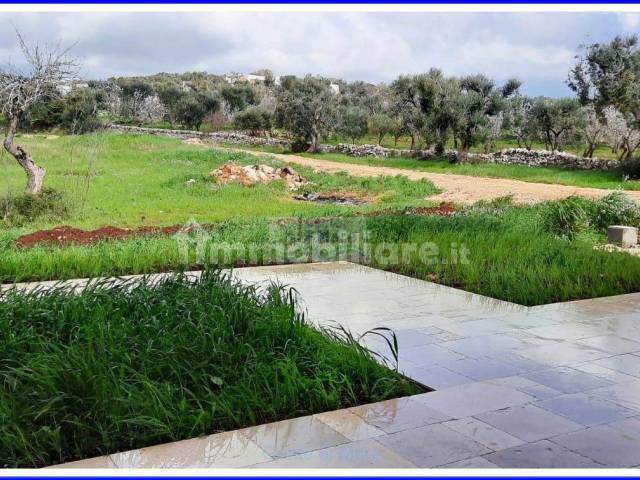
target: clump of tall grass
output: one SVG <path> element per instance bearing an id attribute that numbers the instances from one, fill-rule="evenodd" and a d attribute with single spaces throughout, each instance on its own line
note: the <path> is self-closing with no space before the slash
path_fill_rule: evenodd
<path id="1" fill-rule="evenodd" d="M 40 195 L 29 195 L 25 194 L 15 195 L 6 194 L 0 198 L 0 221 L 7 226 L 12 227 L 20 226 L 34 221 L 43 219 L 54 220 L 61 220 L 67 218 L 70 210 L 68 200 L 62 192 L 52 189 L 44 189 Z"/>
<path id="2" fill-rule="evenodd" d="M 418 387 L 376 361 L 373 353 L 353 343 L 351 338 L 313 329 L 296 307 L 294 292 L 275 285 L 262 290 L 233 281 L 218 271 L 206 271 L 195 281 L 182 274 L 169 276 L 157 283 L 100 281 L 77 293 L 61 287 L 27 293 L 10 289 L 0 300 L 0 466 L 30 467 L 47 465 L 140 447 L 411 394 L 419 392 Z"/>

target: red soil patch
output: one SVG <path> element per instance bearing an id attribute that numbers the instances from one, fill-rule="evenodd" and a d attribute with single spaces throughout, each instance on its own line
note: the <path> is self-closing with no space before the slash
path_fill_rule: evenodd
<path id="1" fill-rule="evenodd" d="M 30 234 L 24 235 L 16 239 L 16 244 L 21 247 L 27 248 L 41 244 L 57 246 L 64 246 L 73 244 L 78 245 L 89 245 L 105 239 L 125 239 L 135 237 L 158 235 L 173 235 L 182 229 L 183 225 L 175 225 L 161 228 L 155 227 L 142 227 L 135 229 L 126 229 L 110 226 L 106 226 L 90 231 L 78 229 L 68 226 L 62 226 L 47 230 L 38 231 Z"/>

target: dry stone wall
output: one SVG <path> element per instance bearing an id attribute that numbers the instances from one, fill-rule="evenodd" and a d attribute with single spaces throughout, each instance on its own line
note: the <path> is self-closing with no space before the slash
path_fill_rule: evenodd
<path id="1" fill-rule="evenodd" d="M 487 163 L 543 167 L 547 166 L 578 170 L 612 170 L 618 167 L 619 161 L 596 158 L 586 158 L 563 152 L 554 152 L 543 150 L 529 150 L 522 148 L 511 148 L 488 154 L 469 154 L 468 163 Z M 180 138 L 198 138 L 227 143 L 274 146 L 289 149 L 291 145 L 289 141 L 284 139 L 268 137 L 255 137 L 238 132 L 229 131 L 205 133 L 196 131 L 176 130 L 138 127 L 133 126 L 109 125 L 111 130 L 129 133 L 143 133 Z M 327 153 L 340 153 L 356 157 L 376 157 L 380 158 L 395 157 L 406 157 L 423 159 L 446 158 L 450 160 L 455 160 L 457 151 L 449 149 L 442 154 L 438 154 L 432 149 L 413 150 L 389 148 L 371 144 L 359 145 L 341 143 L 336 145 L 322 145 L 321 150 Z"/>
<path id="2" fill-rule="evenodd" d="M 195 138 L 199 138 L 214 141 L 238 144 L 265 145 L 281 147 L 286 148 L 290 148 L 290 142 L 282 139 L 267 137 L 256 137 L 233 131 L 206 132 L 152 128 L 118 125 L 109 125 L 108 128 L 113 131 L 124 133 L 133 133 L 158 135 L 184 139 Z"/>
<path id="3" fill-rule="evenodd" d="M 563 152 L 554 152 L 543 150 L 529 150 L 522 148 L 514 148 L 488 154 L 469 154 L 468 163 L 486 163 L 520 165 L 535 167 L 542 167 L 549 166 L 568 169 L 583 170 L 612 170 L 618 167 L 619 163 L 617 160 L 610 160 L 598 158 L 586 158 Z M 381 158 L 400 156 L 427 159 L 444 157 L 450 160 L 455 160 L 457 151 L 449 149 L 439 156 L 433 149 L 413 150 L 388 148 L 377 145 L 365 145 L 339 144 L 332 146 L 324 146 L 322 151 L 340 153 L 357 157 L 375 156 Z"/>

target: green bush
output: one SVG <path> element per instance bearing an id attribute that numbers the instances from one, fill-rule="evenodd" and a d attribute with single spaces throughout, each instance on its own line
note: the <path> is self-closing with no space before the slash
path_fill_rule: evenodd
<path id="1" fill-rule="evenodd" d="M 0 199 L 0 217 L 8 226 L 19 226 L 43 217 L 55 219 L 61 219 L 66 218 L 69 214 L 69 209 L 67 200 L 61 192 L 51 189 L 44 189 L 40 195 L 32 195 L 6 196 Z"/>
<path id="2" fill-rule="evenodd" d="M 269 112 L 263 109 L 256 107 L 251 107 L 236 114 L 233 120 L 233 124 L 234 128 L 244 131 L 248 131 L 251 135 L 256 136 L 264 132 L 269 132 L 272 128 L 272 120 L 273 115 Z"/>
<path id="3" fill-rule="evenodd" d="M 572 239 L 590 227 L 593 208 L 593 204 L 587 200 L 574 196 L 558 201 L 549 202 L 544 205 L 542 212 L 542 226 L 543 230 L 557 236 Z"/>
<path id="4" fill-rule="evenodd" d="M 599 230 L 603 230 L 612 225 L 619 225 L 640 226 L 640 206 L 622 192 L 613 192 L 595 202 L 595 214 L 593 220 L 593 226 Z"/>

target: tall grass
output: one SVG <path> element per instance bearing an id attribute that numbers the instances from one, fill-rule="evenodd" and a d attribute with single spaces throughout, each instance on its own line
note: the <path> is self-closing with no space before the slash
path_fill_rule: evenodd
<path id="1" fill-rule="evenodd" d="M 496 208 L 484 206 L 455 217 L 442 217 L 393 214 L 373 217 L 344 217 L 328 219 L 291 219 L 283 222 L 264 219 L 250 220 L 236 219 L 213 225 L 209 246 L 217 244 L 252 245 L 256 253 L 251 263 L 269 262 L 266 253 L 275 245 L 310 244 L 316 242 L 334 245 L 355 234 L 366 240 L 370 251 L 363 251 L 364 246 L 352 245 L 357 254 L 356 261 L 496 298 L 527 305 L 534 305 L 585 298 L 591 298 L 640 291 L 640 259 L 626 254 L 597 251 L 593 249 L 594 241 L 606 242 L 602 233 L 594 232 L 595 237 L 564 239 L 547 232 L 541 227 L 546 206 Z M 184 267 L 177 242 L 172 238 L 155 238 L 105 242 L 92 247 L 36 248 L 25 250 L 16 249 L 9 239 L 0 244 L 0 281 L 20 281 L 158 272 Z M 415 255 L 400 256 L 397 263 L 388 263 L 369 254 L 384 243 L 412 246 L 430 243 L 437 248 L 437 254 L 426 263 Z M 216 257 L 208 247 L 205 262 L 221 266 L 245 265 L 247 260 L 242 251 L 225 258 Z M 320 251 L 299 261 L 323 261 L 339 259 L 330 248 L 327 253 Z M 189 267 L 196 267 L 196 248 L 190 251 Z M 467 261 L 452 256 L 468 250 Z"/>
<path id="2" fill-rule="evenodd" d="M 147 281 L 139 283 L 98 282 L 76 295 L 61 287 L 27 293 L 13 290 L 3 295 L 0 310 L 0 465 L 15 467 L 42 466 L 329 410 L 416 393 L 421 389 L 375 361 L 373 355 L 340 331 L 335 336 L 313 329 L 296 309 L 294 293 L 274 284 L 264 292 L 235 282 L 216 271 L 207 271 L 195 282 L 182 275 L 171 276 L 154 285 Z"/>

